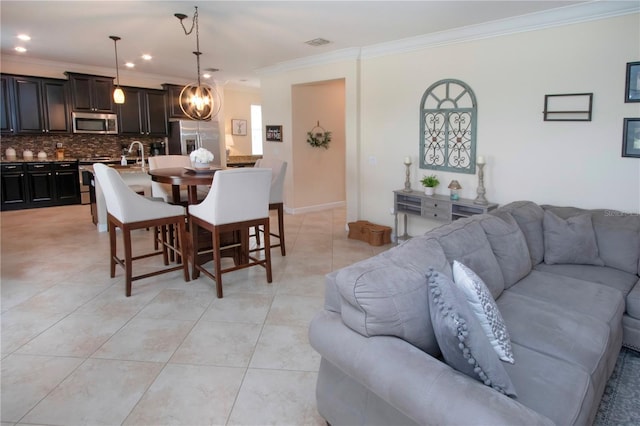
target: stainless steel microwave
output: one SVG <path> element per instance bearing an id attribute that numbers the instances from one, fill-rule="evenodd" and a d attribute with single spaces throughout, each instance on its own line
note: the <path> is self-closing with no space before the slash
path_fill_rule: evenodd
<path id="1" fill-rule="evenodd" d="M 116 114 L 104 113 L 93 113 L 73 112 L 72 115 L 73 133 L 105 134 L 118 134 L 117 116 Z"/>

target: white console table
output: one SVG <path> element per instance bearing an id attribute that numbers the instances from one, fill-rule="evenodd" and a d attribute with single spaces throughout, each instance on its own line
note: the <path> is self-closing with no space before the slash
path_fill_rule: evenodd
<path id="1" fill-rule="evenodd" d="M 492 203 L 485 205 L 475 204 L 473 200 L 465 199 L 451 200 L 449 196 L 441 195 L 427 195 L 421 191 L 415 191 L 395 190 L 394 193 L 395 232 L 397 240 L 402 240 L 410 238 L 407 232 L 407 218 L 409 215 L 418 216 L 442 222 L 448 223 L 454 220 L 479 214 L 486 213 L 498 207 L 498 204 Z M 398 214 L 404 214 L 404 233 L 402 236 L 398 235 Z"/>

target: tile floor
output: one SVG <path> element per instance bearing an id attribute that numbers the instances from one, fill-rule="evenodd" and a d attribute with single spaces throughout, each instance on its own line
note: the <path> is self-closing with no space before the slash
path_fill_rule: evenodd
<path id="1" fill-rule="evenodd" d="M 308 321 L 322 308 L 325 274 L 386 249 L 346 238 L 344 209 L 286 216 L 287 257 L 280 256 L 279 249 L 273 249 L 273 283 L 267 284 L 264 269 L 256 267 L 223 275 L 224 299 L 217 299 L 212 281 L 205 277 L 185 284 L 179 271 L 134 282 L 132 297 L 125 298 L 122 268 L 112 280 L 108 271 L 108 234 L 98 233 L 90 220 L 89 206 L 69 206 L 1 213 L 1 425 L 194 425 L 235 424 L 324 425 L 315 407 L 315 385 L 320 358 L 307 342 Z M 151 232 L 140 230 L 135 235 L 135 248 L 148 248 L 152 243 Z M 156 268 L 162 261 L 156 256 L 139 267 Z"/>

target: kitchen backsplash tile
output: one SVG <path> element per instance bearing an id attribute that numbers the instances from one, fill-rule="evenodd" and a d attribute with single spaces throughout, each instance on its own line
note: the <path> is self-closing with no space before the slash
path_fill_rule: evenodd
<path id="1" fill-rule="evenodd" d="M 145 157 L 149 152 L 149 144 L 156 142 L 164 142 L 165 138 L 158 137 L 140 136 L 133 137 L 125 136 L 73 134 L 62 134 L 58 135 L 5 135 L 0 140 L 0 150 L 3 159 L 7 148 L 15 149 L 18 159 L 22 159 L 22 152 L 27 149 L 32 151 L 35 157 L 40 151 L 44 151 L 50 158 L 55 156 L 56 144 L 60 142 L 65 150 L 65 158 L 84 158 L 102 156 L 107 156 L 117 158 L 121 155 L 123 146 L 128 148 L 133 140 L 141 141 L 145 148 Z"/>

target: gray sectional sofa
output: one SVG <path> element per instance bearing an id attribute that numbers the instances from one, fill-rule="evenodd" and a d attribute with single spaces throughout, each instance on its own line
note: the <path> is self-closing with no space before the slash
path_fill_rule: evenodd
<path id="1" fill-rule="evenodd" d="M 480 425 L 591 424 L 622 344 L 640 351 L 640 215 L 614 211 L 545 206 L 522 200 L 503 206 L 490 214 L 459 220 L 407 241 L 380 254 L 327 275 L 325 307 L 312 321 L 309 331 L 310 344 L 322 355 L 316 392 L 318 412 L 332 425 L 475 424 Z M 452 277 L 451 263 L 458 259 L 481 277 L 495 300 L 509 332 L 515 363 L 501 362 L 518 396 L 508 397 L 470 376 L 459 372 L 444 361 L 429 312 L 431 277 L 435 275 L 447 280 Z"/>

